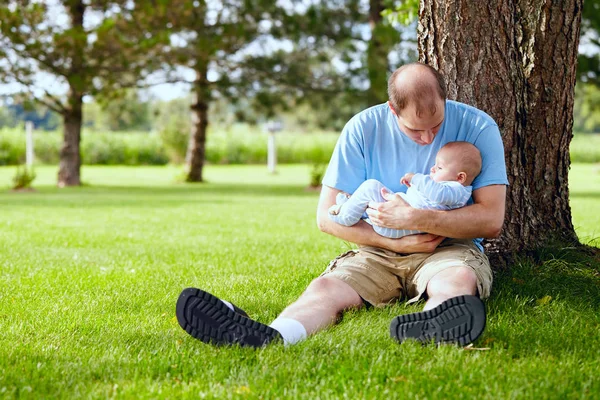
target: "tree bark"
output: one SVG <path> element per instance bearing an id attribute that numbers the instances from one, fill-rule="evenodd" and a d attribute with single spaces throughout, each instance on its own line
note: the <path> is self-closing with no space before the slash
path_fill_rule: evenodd
<path id="1" fill-rule="evenodd" d="M 572 222 L 569 203 L 568 174 L 570 164 L 569 145 L 572 138 L 574 87 L 583 0 L 501 0 L 492 2 L 464 0 L 422 0 L 420 4 L 418 34 L 420 61 L 436 68 L 445 76 L 449 97 L 482 109 L 493 117 L 498 124 L 503 137 L 509 182 L 505 223 L 501 237 L 487 243 L 488 251 L 512 254 L 537 249 L 556 239 L 569 243 L 578 243 Z"/>
<path id="2" fill-rule="evenodd" d="M 60 163 L 57 183 L 59 187 L 72 186 L 77 186 L 81 185 L 80 176 L 81 159 L 80 152 L 80 146 L 82 119 L 84 59 L 84 50 L 86 45 L 87 37 L 84 32 L 83 23 L 86 5 L 81 1 L 70 1 L 65 4 L 70 16 L 72 27 L 77 34 L 73 34 L 72 41 L 71 65 L 68 78 L 70 87 L 68 97 L 68 106 L 63 114 L 64 126 L 64 139 L 60 154 Z"/>
<path id="3" fill-rule="evenodd" d="M 207 64 L 203 63 L 197 68 L 196 75 L 196 79 L 193 86 L 195 96 L 195 100 L 191 107 L 192 113 L 192 130 L 189 141 L 187 158 L 188 162 L 188 172 L 186 180 L 189 182 L 203 182 L 203 169 L 205 158 L 206 134 L 208 123 L 208 113 L 210 94 L 209 84 L 207 78 Z"/>
<path id="4" fill-rule="evenodd" d="M 80 157 L 80 146 L 82 119 L 82 95 L 74 93 L 71 91 L 69 95 L 69 109 L 63 114 L 64 128 L 64 135 L 63 144 L 60 154 L 60 162 L 58 176 L 58 187 L 73 186 L 78 186 L 81 184 L 80 177 L 81 155 Z"/>
<path id="5" fill-rule="evenodd" d="M 384 26 L 382 22 L 382 17 L 381 13 L 385 8 L 382 0 L 370 0 L 369 19 L 369 24 L 371 32 L 371 38 L 368 45 L 367 54 L 367 64 L 370 87 L 367 93 L 367 99 L 369 106 L 375 105 L 387 101 L 387 78 L 389 66 L 388 59 L 389 47 L 389 40 L 388 38 L 390 27 Z"/>

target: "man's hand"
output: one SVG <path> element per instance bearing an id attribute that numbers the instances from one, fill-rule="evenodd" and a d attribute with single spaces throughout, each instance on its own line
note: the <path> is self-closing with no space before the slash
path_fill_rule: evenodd
<path id="1" fill-rule="evenodd" d="M 409 187 L 411 186 L 411 181 L 415 174 L 413 173 L 407 173 L 401 178 L 400 183 L 405 185 Z"/>
<path id="2" fill-rule="evenodd" d="M 394 229 L 407 229 L 423 231 L 447 237 L 471 239 L 479 237 L 492 238 L 499 237 L 504 219 L 506 190 L 505 185 L 490 185 L 473 191 L 473 204 L 449 211 L 416 209 L 409 206 L 400 196 L 387 193 L 383 195 L 386 202 L 381 203 L 371 202 L 367 211 L 371 222 L 377 225 Z"/>
<path id="3" fill-rule="evenodd" d="M 390 239 L 386 244 L 385 248 L 398 253 L 412 254 L 413 253 L 430 253 L 434 251 L 445 238 L 446 237 L 430 234 L 417 234 L 413 235 L 409 235 L 398 239 Z"/>
<path id="4" fill-rule="evenodd" d="M 372 223 L 379 226 L 395 229 L 417 229 L 412 225 L 413 221 L 412 219 L 415 209 L 402 199 L 400 195 L 382 191 L 382 195 L 386 201 L 381 203 L 375 202 L 370 202 L 369 207 L 366 211 Z"/>
<path id="5" fill-rule="evenodd" d="M 407 254 L 417 252 L 431 252 L 440 244 L 444 237 L 427 234 L 410 235 L 399 239 L 393 239 L 381 236 L 374 232 L 372 226 L 362 221 L 351 227 L 347 227 L 336 223 L 331 220 L 328 215 L 330 206 L 335 205 L 335 201 L 336 195 L 341 191 L 325 186 L 323 186 L 318 208 L 317 221 L 320 230 L 344 240 L 366 246 L 370 246 L 384 248 L 399 253 Z M 386 196 L 397 197 L 386 192 Z M 398 196 L 401 202 L 403 200 Z"/>

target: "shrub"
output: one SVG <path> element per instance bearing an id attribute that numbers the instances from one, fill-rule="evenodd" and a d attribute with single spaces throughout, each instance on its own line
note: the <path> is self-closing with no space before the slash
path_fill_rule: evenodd
<path id="1" fill-rule="evenodd" d="M 115 132 L 105 133 L 85 131 L 82 135 L 81 148 L 83 164 L 124 165 L 163 165 L 169 162 L 179 164 L 184 162 L 187 149 L 189 125 L 185 123 L 178 124 L 174 122 L 166 127 L 157 134 L 144 132 Z M 267 162 L 267 134 L 259 129 L 235 125 L 224 130 L 217 131 L 213 126 L 209 126 L 206 145 L 206 161 L 211 164 L 254 164 Z M 283 164 L 293 163 L 316 164 L 328 162 L 339 135 L 328 133 L 294 134 L 288 133 L 277 133 L 276 138 L 278 163 Z M 0 165 L 19 165 L 25 160 L 25 136 L 22 129 L 8 129 L 0 129 Z M 600 134 L 586 134 L 576 133 L 571 143 L 570 154 L 572 162 L 583 163 L 600 163 Z M 62 132 L 47 132 L 35 131 L 34 144 L 36 161 L 43 164 L 58 164 L 62 138 Z"/>
<path id="2" fill-rule="evenodd" d="M 321 163 L 315 163 L 314 165 L 313 163 L 310 173 L 310 181 L 309 186 L 312 188 L 317 188 L 321 186 L 321 183 L 323 178 L 326 171 L 327 164 Z"/>
<path id="3" fill-rule="evenodd" d="M 0 165 L 17 165 L 23 162 L 25 158 L 25 138 L 24 131 L 20 130 L 16 130 L 2 129 L 0 132 Z"/>
<path id="4" fill-rule="evenodd" d="M 87 164 L 112 165 L 164 165 L 168 163 L 169 159 L 163 147 L 162 142 L 157 135 L 146 133 L 93 133 L 85 135 L 82 141 L 81 147 L 82 157 L 82 163 Z"/>
<path id="5" fill-rule="evenodd" d="M 60 159 L 60 152 L 63 142 L 63 138 L 60 132 L 45 132 L 34 135 L 34 149 L 36 162 L 44 164 L 58 164 Z"/>
<path id="6" fill-rule="evenodd" d="M 15 190 L 26 189 L 31 187 L 31 183 L 35 180 L 36 176 L 35 172 L 33 168 L 29 168 L 25 166 L 18 166 L 15 175 L 13 178 L 13 189 Z"/>
<path id="7" fill-rule="evenodd" d="M 173 125 L 167 127 L 157 134 L 143 132 L 137 133 L 113 132 L 106 133 L 86 131 L 82 133 L 81 147 L 82 163 L 90 165 L 163 165 L 169 162 L 180 164 L 184 162 L 187 148 L 188 134 Z M 224 131 L 215 131 L 211 126 L 207 134 L 206 151 L 206 161 L 211 164 L 254 164 L 267 162 L 267 134 L 256 129 L 235 126 Z M 327 163 L 337 139 L 337 134 L 318 133 L 314 134 L 298 134 L 278 133 L 276 136 L 278 163 L 282 164 L 295 163 Z M 23 162 L 25 155 L 25 138 L 22 130 L 18 129 L 0 130 L 0 165 L 17 165 Z M 36 161 L 43 164 L 58 164 L 60 151 L 63 140 L 61 132 L 35 132 L 34 143 Z"/>
<path id="8" fill-rule="evenodd" d="M 170 160 L 174 163 L 179 164 L 185 162 L 186 155 L 189 138 L 190 127 L 189 122 L 171 118 L 166 126 L 160 130 L 159 135 L 166 152 Z"/>

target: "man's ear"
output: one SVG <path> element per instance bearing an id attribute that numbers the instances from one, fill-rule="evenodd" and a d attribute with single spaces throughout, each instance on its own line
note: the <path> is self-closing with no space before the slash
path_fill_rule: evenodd
<path id="1" fill-rule="evenodd" d="M 390 101 L 387 102 L 390 109 L 395 116 L 398 116 Z"/>
<path id="2" fill-rule="evenodd" d="M 464 184 L 467 180 L 467 174 L 464 172 L 459 172 L 457 178 L 457 182 Z"/>

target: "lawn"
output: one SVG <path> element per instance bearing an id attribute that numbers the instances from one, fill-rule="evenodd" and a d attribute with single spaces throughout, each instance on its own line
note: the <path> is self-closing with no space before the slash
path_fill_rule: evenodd
<path id="1" fill-rule="evenodd" d="M 199 286 L 238 305 L 259 321 L 268 323 L 323 270 L 328 261 L 350 245 L 319 232 L 314 221 L 318 194 L 304 190 L 309 180 L 309 166 L 284 166 L 275 177 L 267 174 L 265 167 L 215 166 L 206 168 L 207 185 L 174 183 L 179 170 L 173 167 L 83 167 L 84 188 L 55 189 L 56 167 L 39 167 L 35 193 L 14 193 L 7 191 L 14 168 L 0 168 L 0 398 L 293 398 L 314 399 L 517 398 L 530 399 L 599 398 L 600 387 L 600 261 L 568 249 L 549 250 L 537 264 L 518 263 L 508 272 L 497 273 L 493 295 L 487 303 L 489 315 L 487 329 L 471 351 L 451 346 L 423 347 L 414 343 L 399 345 L 389 339 L 388 326 L 393 316 L 420 309 L 399 304 L 380 310 L 363 310 L 347 313 L 340 324 L 288 349 L 279 344 L 259 350 L 209 347 L 185 334 L 173 316 L 178 293 L 187 286 Z M 573 165 L 570 183 L 574 224 L 583 241 L 598 246 L 600 234 L 600 168 L 591 164 Z"/>

